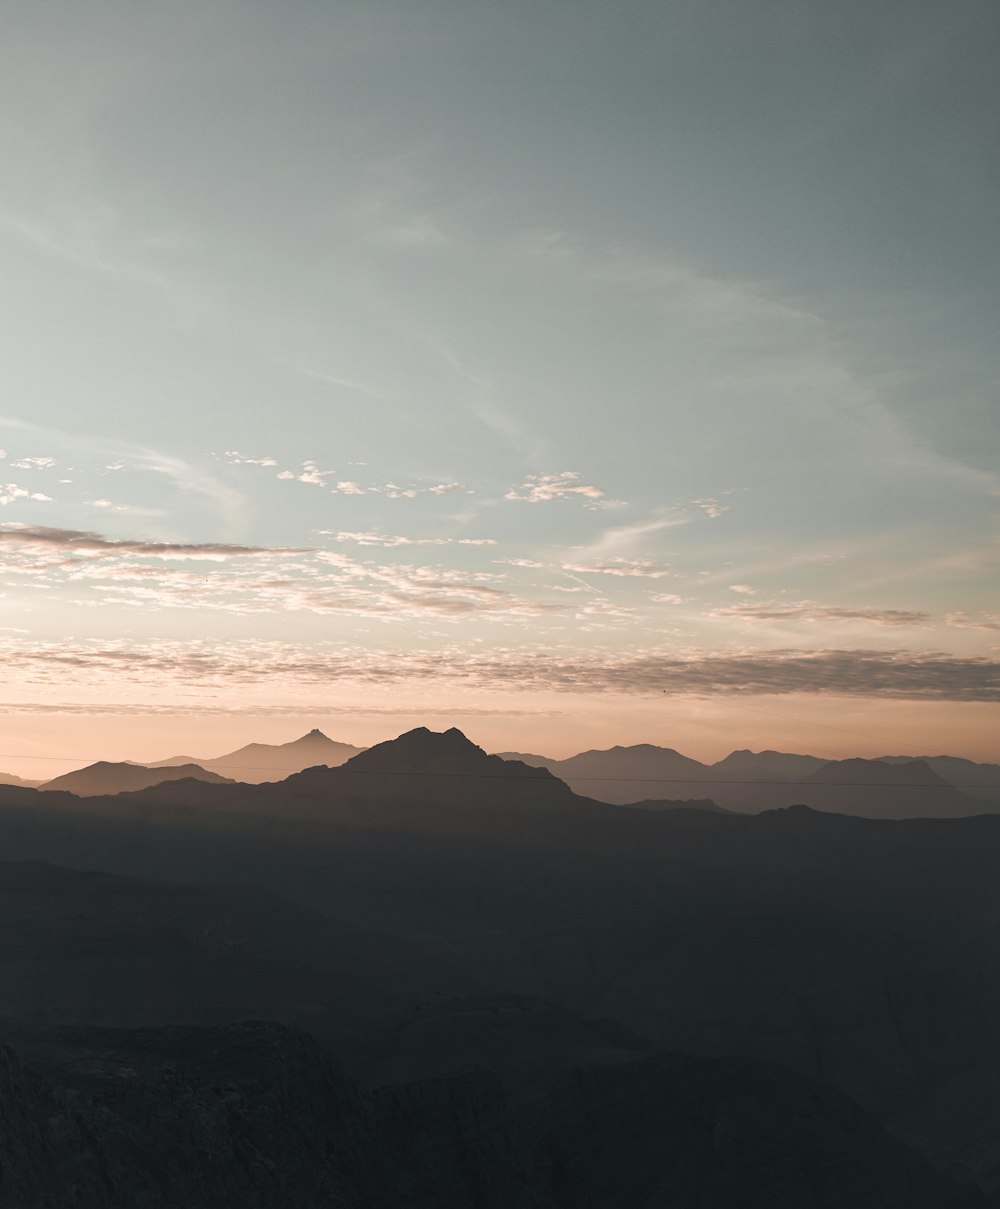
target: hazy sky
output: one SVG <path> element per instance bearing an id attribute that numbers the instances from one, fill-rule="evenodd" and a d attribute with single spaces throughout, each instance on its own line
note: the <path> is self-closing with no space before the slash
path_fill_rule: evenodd
<path id="1" fill-rule="evenodd" d="M 459 725 L 485 746 L 562 753 L 645 740 L 712 757 L 738 746 L 774 746 L 834 755 L 943 750 L 1000 759 L 1000 415 L 996 342 L 1000 11 L 993 0 L 558 2 L 311 2 L 85 3 L 7 0 L 0 60 L 0 448 L 0 538 L 4 732 L 0 769 L 36 773 L 43 763 L 10 757 L 211 755 L 250 738 L 285 740 L 318 723 L 336 739 L 371 742 L 419 722 Z"/>

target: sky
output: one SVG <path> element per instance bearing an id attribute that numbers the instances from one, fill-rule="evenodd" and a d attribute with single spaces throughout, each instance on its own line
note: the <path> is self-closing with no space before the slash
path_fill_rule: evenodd
<path id="1" fill-rule="evenodd" d="M 0 449 L 0 769 L 37 777 L 102 758 L 215 755 L 251 740 L 283 742 L 316 725 L 343 742 L 372 743 L 415 725 L 458 726 L 484 747 L 564 756 L 589 747 L 649 741 L 713 760 L 740 746 L 843 756 L 941 752 L 1000 761 L 1000 415 L 996 342 L 1000 11 L 993 1 L 650 0 L 486 3 L 445 0 L 127 3 L 7 0 L 0 58 Z"/>

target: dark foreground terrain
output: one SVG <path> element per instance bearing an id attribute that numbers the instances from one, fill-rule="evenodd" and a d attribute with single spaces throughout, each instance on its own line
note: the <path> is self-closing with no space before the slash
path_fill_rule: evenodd
<path id="1" fill-rule="evenodd" d="M 0 1044 L 0 1204 L 7 1206 L 431 1206 L 752 1209 L 757 1206 L 984 1206 L 1000 1204 L 1000 817 L 872 822 L 794 807 L 747 818 L 702 810 L 634 811 L 579 798 L 547 771 L 486 756 L 457 733 L 415 732 L 331 768 L 310 769 L 279 784 L 251 786 L 184 781 L 108 798 L 0 787 Z"/>

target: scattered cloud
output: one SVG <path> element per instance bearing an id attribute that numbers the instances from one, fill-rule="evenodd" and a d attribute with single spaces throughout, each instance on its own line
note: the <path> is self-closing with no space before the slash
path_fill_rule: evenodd
<path id="1" fill-rule="evenodd" d="M 684 598 L 680 595 L 669 593 L 655 593 L 650 596 L 651 601 L 657 603 L 665 603 L 674 605 L 684 603 Z"/>
<path id="2" fill-rule="evenodd" d="M 729 585 L 729 590 L 737 594 L 750 595 L 756 595 L 758 590 L 750 585 L 742 583 L 738 584 Z"/>
<path id="3" fill-rule="evenodd" d="M 565 471 L 557 474 L 543 475 L 529 475 L 522 484 L 507 491 L 504 498 L 508 500 L 532 503 L 547 502 L 555 500 L 582 497 L 589 501 L 602 500 L 605 494 L 600 488 L 590 484 L 583 483 L 579 472 Z"/>
<path id="4" fill-rule="evenodd" d="M 25 457 L 10 463 L 12 468 L 25 469 L 47 469 L 56 465 L 56 459 L 51 457 Z"/>
<path id="5" fill-rule="evenodd" d="M 473 494 L 465 484 L 460 482 L 437 483 L 425 486 L 402 486 L 393 482 L 378 484 L 365 484 L 351 480 L 337 480 L 329 489 L 335 494 L 353 495 L 378 494 L 393 499 L 409 499 L 424 495 L 442 496 L 458 490 Z M 327 480 L 335 475 L 336 471 L 320 471 L 315 462 L 305 462 L 301 474 L 286 470 L 278 473 L 277 478 L 284 480 L 292 480 L 322 486 L 328 486 Z"/>
<path id="6" fill-rule="evenodd" d="M 337 551 L 287 547 L 256 547 L 214 543 L 112 540 L 95 533 L 19 524 L 0 525 L 0 550 L 6 549 L 5 573 L 23 577 L 38 588 L 65 587 L 88 590 L 87 597 L 75 603 L 256 614 L 302 612 L 351 614 L 389 619 L 426 616 L 457 617 L 476 614 L 534 617 L 562 610 L 561 604 L 520 597 L 502 588 L 503 574 L 438 566 L 386 564 L 357 560 Z M 162 565 L 175 560 L 195 560 L 223 565 L 190 571 Z"/>
<path id="7" fill-rule="evenodd" d="M 24 499 L 41 502 L 53 502 L 51 496 L 40 492 L 34 492 L 13 483 L 0 484 L 0 505 L 6 506 L 17 500 Z"/>
<path id="8" fill-rule="evenodd" d="M 336 471 L 321 471 L 317 463 L 308 459 L 303 464 L 303 470 L 298 473 L 288 470 L 284 470 L 278 473 L 277 478 L 284 480 L 295 480 L 303 483 L 320 486 L 326 486 L 326 480 L 336 475 Z M 256 464 L 266 464 L 260 462 Z"/>

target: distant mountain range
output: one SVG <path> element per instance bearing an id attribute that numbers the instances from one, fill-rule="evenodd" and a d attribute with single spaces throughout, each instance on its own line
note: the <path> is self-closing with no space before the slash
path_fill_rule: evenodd
<path id="1" fill-rule="evenodd" d="M 246 783 L 260 783 L 281 780 L 308 767 L 320 766 L 337 767 L 365 749 L 333 740 L 315 728 L 298 739 L 284 744 L 252 743 L 227 754 L 215 758 L 201 759 L 182 755 L 151 763 L 149 768 L 165 768 L 193 764 L 231 779 Z"/>
<path id="2" fill-rule="evenodd" d="M 659 811 L 682 808 L 752 813 L 795 804 L 871 818 L 956 817 L 1000 810 L 1000 765 L 979 763 L 947 755 L 928 757 L 887 756 L 876 759 L 825 760 L 815 756 L 773 751 L 737 750 L 714 764 L 704 764 L 671 748 L 644 744 L 587 751 L 562 760 L 532 753 L 502 752 L 495 759 L 548 771 L 578 794 L 602 802 Z M 146 764 L 101 762 L 41 783 L 0 773 L 0 783 L 64 791 L 85 797 L 144 790 L 162 782 L 184 779 L 262 784 L 281 781 L 309 768 L 351 766 L 358 773 L 366 766 L 356 758 L 368 750 L 385 751 L 386 743 L 370 750 L 331 739 L 317 729 L 285 744 L 252 743 L 222 756 L 202 759 L 181 755 Z M 404 737 L 391 741 L 396 761 L 404 761 Z M 395 775 L 404 775 L 409 771 L 400 765 Z"/>
<path id="3" fill-rule="evenodd" d="M 72 1200 L 21 1195 L 49 1173 L 83 1202 L 122 1206 L 158 1200 L 200 1208 L 225 1202 L 224 1187 L 250 1207 L 283 1203 L 340 1204 L 623 1209 L 633 1206 L 903 1209 L 995 1205 L 1000 1182 L 1000 1054 L 995 1043 L 1000 1007 L 1000 817 L 872 821 L 798 807 L 748 815 L 697 809 L 628 809 L 581 797 L 548 770 L 489 756 L 458 732 L 418 729 L 332 768 L 312 767 L 275 784 L 208 783 L 187 778 L 125 795 L 86 798 L 0 786 L 0 850 L 12 865 L 0 869 L 0 947 L 6 973 L 0 997 L 0 1116 L 15 1132 L 0 1141 L 0 1203 L 69 1209 Z M 369 1200 L 352 1199 L 355 1176 L 335 1165 L 366 1138 L 376 1139 L 375 1170 L 409 1182 L 373 1196 L 372 1173 L 357 1176 Z M 302 1029 L 316 1037 L 355 1084 L 332 1077 Z M 345 1097 L 355 1129 L 344 1133 L 335 1106 Z M 158 1167 L 161 1136 L 172 1161 Z M 103 1177 L 107 1195 L 86 1200 Z"/>
<path id="4" fill-rule="evenodd" d="M 193 763 L 154 769 L 126 762 L 118 763 L 101 761 L 89 766 L 60 776 L 38 786 L 45 791 L 64 791 L 80 796 L 97 796 L 139 791 L 164 782 L 189 778 L 216 784 L 234 783 L 232 778 L 226 778 Z"/>
<path id="5" fill-rule="evenodd" d="M 794 804 L 866 817 L 893 818 L 920 817 L 958 817 L 1000 809 L 1000 767 L 945 756 L 916 758 L 895 757 L 825 761 L 817 757 L 772 751 L 738 750 L 714 764 L 703 764 L 671 749 L 647 744 L 589 751 L 561 760 L 530 753 L 503 752 L 500 757 L 547 769 L 580 794 L 613 804 L 639 804 L 647 799 L 707 799 L 728 810 L 751 813 Z"/>
<path id="6" fill-rule="evenodd" d="M 4 773 L 0 772 L 0 785 L 11 785 L 27 787 L 36 787 L 44 782 L 35 780 L 26 780 L 12 774 Z"/>
<path id="7" fill-rule="evenodd" d="M 319 766 L 337 767 L 366 749 L 331 740 L 318 729 L 314 729 L 299 739 L 280 745 L 253 743 L 223 756 L 201 759 L 181 755 L 147 764 L 132 761 L 116 762 L 101 761 L 44 782 L 28 781 L 6 774 L 0 774 L 0 783 L 64 791 L 80 796 L 99 796 L 143 790 L 155 785 L 189 778 L 210 783 L 236 782 L 254 784 L 277 781 L 307 768 Z"/>

